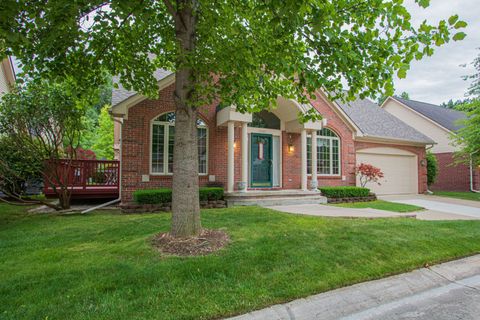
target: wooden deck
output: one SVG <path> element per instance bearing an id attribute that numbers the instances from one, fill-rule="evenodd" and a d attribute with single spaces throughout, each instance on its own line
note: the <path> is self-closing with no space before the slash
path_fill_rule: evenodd
<path id="1" fill-rule="evenodd" d="M 48 197 L 56 197 L 54 186 L 59 186 L 58 181 L 65 181 L 72 192 L 72 199 L 110 199 L 118 198 L 119 194 L 119 161 L 101 160 L 60 160 L 58 161 L 47 161 L 45 165 L 51 166 L 52 177 L 49 179 L 44 179 L 44 194 Z"/>

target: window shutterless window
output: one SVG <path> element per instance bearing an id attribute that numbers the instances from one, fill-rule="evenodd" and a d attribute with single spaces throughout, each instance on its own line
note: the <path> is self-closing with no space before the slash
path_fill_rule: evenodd
<path id="1" fill-rule="evenodd" d="M 317 171 L 318 175 L 340 175 L 340 158 L 341 160 L 340 151 L 340 139 L 332 130 L 325 128 L 324 129 L 317 131 Z M 312 153 L 311 136 L 307 136 L 307 173 L 311 175 Z"/>
<path id="2" fill-rule="evenodd" d="M 151 173 L 156 174 L 173 174 L 173 154 L 175 130 L 175 113 L 171 112 L 163 114 L 152 121 L 151 136 Z M 197 119 L 197 138 L 198 148 L 199 170 L 199 174 L 207 174 L 208 170 L 208 129 L 204 121 L 200 119 Z"/>

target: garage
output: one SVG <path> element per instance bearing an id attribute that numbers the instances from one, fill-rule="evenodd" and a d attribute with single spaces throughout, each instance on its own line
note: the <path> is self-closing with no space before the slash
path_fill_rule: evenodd
<path id="1" fill-rule="evenodd" d="M 380 179 L 380 185 L 372 182 L 367 183 L 366 187 L 370 188 L 371 191 L 379 195 L 394 194 L 405 194 L 418 193 L 418 163 L 416 155 L 407 151 L 394 148 L 381 147 L 377 148 L 371 148 L 358 150 L 356 154 L 356 159 L 357 165 L 361 163 L 370 164 L 381 169 L 384 174 L 384 178 Z M 358 177 L 357 178 L 357 185 L 360 185 Z"/>

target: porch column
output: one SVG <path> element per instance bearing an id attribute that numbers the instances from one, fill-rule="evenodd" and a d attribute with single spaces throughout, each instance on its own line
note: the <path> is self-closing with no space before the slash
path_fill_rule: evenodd
<path id="1" fill-rule="evenodd" d="M 227 152 L 228 156 L 227 161 L 227 192 L 233 192 L 234 190 L 234 122 L 232 121 L 228 121 L 227 125 L 228 131 L 227 137 L 228 143 L 228 148 Z"/>
<path id="2" fill-rule="evenodd" d="M 312 153 L 311 158 L 311 189 L 315 191 L 316 191 L 318 187 L 317 172 L 317 132 L 318 131 L 314 130 L 311 133 L 311 149 Z"/>
<path id="3" fill-rule="evenodd" d="M 301 134 L 301 189 L 304 190 L 308 190 L 307 185 L 307 134 L 306 129 L 302 129 Z"/>
<path id="4" fill-rule="evenodd" d="M 242 181 L 245 185 L 245 187 L 242 191 L 246 192 L 248 184 L 248 130 L 247 132 L 248 124 L 244 121 L 242 124 L 242 138 L 241 142 L 242 148 Z"/>

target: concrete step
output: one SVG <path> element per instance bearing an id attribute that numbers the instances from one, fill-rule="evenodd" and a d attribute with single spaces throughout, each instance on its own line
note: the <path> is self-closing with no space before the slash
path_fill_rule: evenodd
<path id="1" fill-rule="evenodd" d="M 310 195 L 284 195 L 256 196 L 226 196 L 227 207 L 238 206 L 251 206 L 255 205 L 260 206 L 281 206 L 288 205 L 311 204 L 316 204 L 327 203 L 327 198 L 318 194 Z"/>

